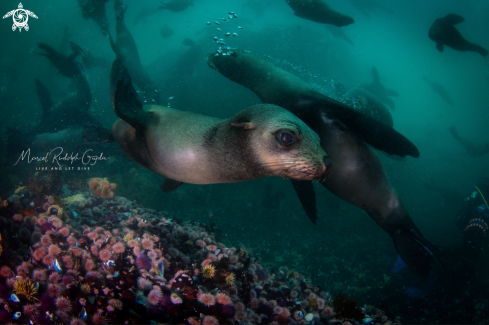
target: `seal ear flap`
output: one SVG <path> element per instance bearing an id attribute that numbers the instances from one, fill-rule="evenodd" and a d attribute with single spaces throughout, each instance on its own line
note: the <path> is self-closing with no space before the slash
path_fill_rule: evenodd
<path id="1" fill-rule="evenodd" d="M 243 122 L 239 123 L 231 123 L 230 125 L 235 127 L 242 128 L 246 130 L 250 130 L 255 128 L 255 125 L 251 122 Z"/>
<path id="2" fill-rule="evenodd" d="M 455 14 L 448 14 L 444 19 L 446 23 L 453 25 L 455 25 L 465 21 L 465 20 L 462 16 Z"/>

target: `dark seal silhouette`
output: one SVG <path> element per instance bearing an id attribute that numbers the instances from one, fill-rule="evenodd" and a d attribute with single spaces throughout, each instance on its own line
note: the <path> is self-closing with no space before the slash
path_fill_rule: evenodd
<path id="1" fill-rule="evenodd" d="M 346 26 L 351 24 L 355 22 L 353 18 L 349 16 L 343 14 L 332 9 L 327 3 L 322 0 L 286 0 L 287 4 L 294 10 L 294 14 L 299 17 L 316 22 L 320 23 L 333 25 L 339 27 Z"/>
<path id="2" fill-rule="evenodd" d="M 470 51 L 479 53 L 485 58 L 488 54 L 489 51 L 479 45 L 472 43 L 466 40 L 456 28 L 454 25 L 461 23 L 465 20 L 462 16 L 455 14 L 449 14 L 445 17 L 436 19 L 430 28 L 428 34 L 430 39 L 436 42 L 436 47 L 441 53 L 444 49 L 444 45 L 445 45 L 455 50 L 462 51 Z"/>

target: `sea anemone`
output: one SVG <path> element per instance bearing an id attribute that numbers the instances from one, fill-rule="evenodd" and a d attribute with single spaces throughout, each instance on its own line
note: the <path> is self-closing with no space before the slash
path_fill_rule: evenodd
<path id="1" fill-rule="evenodd" d="M 68 275 L 64 275 L 62 278 L 62 283 L 66 286 L 67 286 L 72 283 L 74 282 L 74 278 L 72 276 Z"/>
<path id="2" fill-rule="evenodd" d="M 58 245 L 50 245 L 49 248 L 49 255 L 54 256 L 56 256 L 61 253 L 61 250 Z"/>
<path id="3" fill-rule="evenodd" d="M 138 285 L 140 289 L 144 291 L 144 290 L 148 290 L 152 288 L 153 287 L 153 283 L 147 279 L 145 278 L 140 277 L 139 279 L 138 277 Z"/>
<path id="4" fill-rule="evenodd" d="M 149 239 L 143 239 L 142 241 L 142 245 L 144 249 L 149 250 L 153 249 L 153 242 Z"/>
<path id="5" fill-rule="evenodd" d="M 144 253 L 140 253 L 137 258 L 136 261 L 136 265 L 141 269 L 147 270 L 152 266 L 151 261 Z"/>
<path id="6" fill-rule="evenodd" d="M 163 295 L 161 289 L 158 288 L 160 287 L 156 287 L 150 291 L 147 297 L 149 303 L 153 305 L 157 305 L 161 300 L 163 297 Z"/>
<path id="7" fill-rule="evenodd" d="M 92 316 L 92 322 L 97 325 L 104 325 L 108 323 L 108 320 L 104 315 L 97 313 Z"/>
<path id="8" fill-rule="evenodd" d="M 54 262 L 54 257 L 51 255 L 45 255 L 43 259 L 43 263 L 48 266 L 52 266 Z"/>
<path id="9" fill-rule="evenodd" d="M 119 254 L 124 253 L 125 249 L 126 248 L 124 243 L 122 242 L 118 242 L 112 246 L 112 248 L 114 251 L 114 252 Z"/>
<path id="10" fill-rule="evenodd" d="M 58 297 L 55 302 L 58 309 L 63 312 L 68 313 L 70 313 L 72 309 L 71 302 L 67 299 L 63 297 Z"/>
<path id="11" fill-rule="evenodd" d="M 52 272 L 49 276 L 49 281 L 52 283 L 57 283 L 60 279 L 60 277 L 58 273 L 54 272 Z"/>
<path id="12" fill-rule="evenodd" d="M 84 266 L 86 271 L 90 271 L 94 269 L 96 265 L 93 260 L 89 258 L 85 261 L 85 265 Z"/>
<path id="13" fill-rule="evenodd" d="M 154 261 L 158 256 L 156 252 L 153 250 L 152 250 L 148 252 L 148 256 L 150 259 Z"/>
<path id="14" fill-rule="evenodd" d="M 207 250 L 213 252 L 217 250 L 217 246 L 215 245 L 207 245 L 206 248 Z"/>
<path id="15" fill-rule="evenodd" d="M 60 229 L 59 229 L 58 233 L 65 237 L 68 237 L 70 233 L 70 232 L 69 228 L 65 226 L 66 227 L 64 227 Z"/>
<path id="16" fill-rule="evenodd" d="M 41 238 L 41 244 L 46 247 L 50 246 L 51 244 L 51 237 L 50 239 L 49 235 L 43 235 Z"/>
<path id="17" fill-rule="evenodd" d="M 35 269 L 32 274 L 33 279 L 39 282 L 44 282 L 46 279 L 47 278 L 46 271 L 42 269 Z"/>
<path id="18" fill-rule="evenodd" d="M 117 309 L 122 310 L 123 306 L 123 304 L 121 300 L 115 299 L 110 299 L 108 302 L 108 304 L 112 306 Z"/>
<path id="19" fill-rule="evenodd" d="M 40 314 L 39 311 L 39 310 L 35 305 L 31 304 L 28 304 L 23 306 L 23 311 L 26 316 L 30 318 L 28 319 L 34 320 L 38 318 Z"/>
<path id="20" fill-rule="evenodd" d="M 42 246 L 40 247 L 38 247 L 32 254 L 32 255 L 35 259 L 39 261 L 42 260 L 43 257 L 46 256 L 47 252 L 46 248 Z"/>
<path id="21" fill-rule="evenodd" d="M 233 304 L 231 298 L 227 295 L 223 293 L 217 293 L 216 298 L 217 302 L 223 305 L 231 305 Z"/>
<path id="22" fill-rule="evenodd" d="M 7 266 L 6 267 L 5 265 L 0 268 L 0 276 L 7 278 L 11 276 L 12 274 L 12 273 L 11 269 Z"/>
<path id="23" fill-rule="evenodd" d="M 202 240 L 200 239 L 195 242 L 197 246 L 201 247 L 202 248 L 206 246 L 206 243 Z"/>
<path id="24" fill-rule="evenodd" d="M 226 276 L 225 280 L 227 285 L 233 285 L 235 281 L 235 276 L 233 272 L 231 272 Z"/>
<path id="25" fill-rule="evenodd" d="M 217 319 L 213 316 L 205 316 L 202 322 L 202 325 L 218 325 L 219 323 Z"/>
<path id="26" fill-rule="evenodd" d="M 48 292 L 50 296 L 54 298 L 58 297 L 61 293 L 61 287 L 56 284 L 49 284 L 48 287 Z"/>
<path id="27" fill-rule="evenodd" d="M 99 254 L 100 259 L 104 262 L 106 262 L 111 259 L 112 255 L 110 251 L 106 249 L 104 249 L 100 251 Z"/>
<path id="28" fill-rule="evenodd" d="M 34 301 L 38 300 L 38 298 L 34 296 L 37 295 L 37 291 L 34 284 L 29 280 L 25 279 L 17 279 L 14 283 L 14 291 L 17 295 L 21 295 L 31 302 Z"/>
<path id="29" fill-rule="evenodd" d="M 210 264 L 205 266 L 204 266 L 202 270 L 202 275 L 206 278 L 213 278 L 215 274 L 216 271 L 214 266 Z"/>
<path id="30" fill-rule="evenodd" d="M 84 321 L 82 319 L 78 318 L 72 318 L 70 322 L 70 325 L 85 325 Z"/>
<path id="31" fill-rule="evenodd" d="M 215 304 L 215 299 L 213 295 L 206 293 L 202 293 L 198 298 L 199 302 L 207 306 L 210 306 Z"/>

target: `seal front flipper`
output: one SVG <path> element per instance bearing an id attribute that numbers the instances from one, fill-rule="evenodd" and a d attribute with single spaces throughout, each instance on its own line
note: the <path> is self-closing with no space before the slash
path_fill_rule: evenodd
<path id="1" fill-rule="evenodd" d="M 397 155 L 403 157 L 409 155 L 413 157 L 419 157 L 419 151 L 415 145 L 408 139 L 394 129 L 361 113 L 356 111 L 349 107 L 328 97 L 322 95 L 324 104 L 317 106 L 318 110 L 322 111 L 323 119 L 332 118 L 343 124 L 354 132 L 366 142 L 375 148 L 386 152 L 392 155 Z M 314 106 L 318 105 L 317 102 Z"/>
<path id="2" fill-rule="evenodd" d="M 447 24 L 454 25 L 458 24 L 465 21 L 465 20 L 462 16 L 455 14 L 448 14 L 448 15 L 443 18 L 443 19 Z"/>
<path id="3" fill-rule="evenodd" d="M 144 130 L 150 120 L 150 115 L 143 110 L 142 104 L 139 100 L 126 67 L 124 67 L 119 59 L 115 59 L 113 63 L 111 73 L 111 86 L 110 84 L 112 104 L 117 116 L 138 130 Z"/>
<path id="4" fill-rule="evenodd" d="M 169 193 L 175 190 L 181 185 L 183 184 L 183 182 L 177 181 L 166 177 L 163 183 L 160 187 L 163 192 L 165 193 Z"/>
<path id="5" fill-rule="evenodd" d="M 317 218 L 316 198 L 314 188 L 312 181 L 299 181 L 291 180 L 292 184 L 307 215 L 313 224 L 317 226 L 317 222 L 318 216 Z"/>

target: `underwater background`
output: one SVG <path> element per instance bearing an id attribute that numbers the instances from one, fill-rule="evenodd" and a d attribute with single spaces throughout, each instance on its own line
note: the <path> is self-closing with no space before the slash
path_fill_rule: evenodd
<path id="1" fill-rule="evenodd" d="M 457 28 L 470 41 L 489 49 L 489 1 L 446 1 L 328 0 L 331 7 L 354 18 L 356 23 L 341 28 L 342 34 L 335 34 L 337 27 L 318 23 L 295 16 L 285 0 L 212 1 L 204 0 L 192 2 L 181 11 L 160 10 L 161 2 L 125 0 L 127 7 L 125 22 L 136 42 L 142 65 L 153 81 L 162 105 L 224 118 L 261 101 L 251 91 L 227 79 L 207 66 L 206 56 L 217 51 L 220 46 L 249 50 L 302 79 L 327 96 L 338 99 L 335 85 L 342 84 L 348 89 L 372 81 L 372 66 L 377 68 L 382 84 L 400 93 L 391 112 L 395 129 L 412 141 L 420 151 L 420 157 L 396 159 L 376 150 L 390 181 L 425 238 L 456 260 L 464 231 L 456 226 L 456 212 L 479 178 L 488 176 L 489 154 L 472 158 L 450 134 L 449 128 L 455 126 L 462 137 L 478 144 L 488 143 L 489 107 L 489 61 L 477 53 L 456 51 L 447 47 L 440 53 L 428 35 L 428 30 L 435 19 L 453 12 L 466 18 Z M 72 90 L 72 84 L 39 52 L 38 43 L 45 43 L 67 56 L 71 53 L 68 41 L 74 42 L 98 60 L 85 73 L 93 96 L 88 114 L 109 129 L 117 118 L 111 106 L 109 83 L 110 66 L 115 57 L 108 38 L 93 20 L 83 18 L 79 1 L 23 1 L 23 6 L 37 15 L 38 19 L 29 18 L 29 30 L 13 31 L 11 17 L 0 21 L 0 125 L 2 129 L 0 163 L 0 193 L 9 201 L 24 209 L 42 193 L 42 205 L 62 205 L 66 217 L 59 219 L 74 229 L 84 223 L 74 217 L 86 208 L 67 201 L 59 202 L 52 195 L 65 199 L 79 193 L 89 200 L 89 179 L 106 178 L 117 185 L 114 191 L 119 209 L 150 209 L 156 228 L 164 228 L 177 239 L 187 242 L 189 234 L 179 237 L 178 232 L 212 233 L 212 241 L 206 244 L 246 250 L 260 264 L 254 268 L 286 277 L 296 272 L 317 288 L 316 297 L 333 306 L 334 297 L 346 295 L 372 314 L 378 312 L 378 323 L 489 323 L 489 317 L 489 254 L 485 250 L 469 283 L 440 282 L 422 297 L 413 298 L 406 295 L 407 287 L 423 285 L 407 269 L 394 275 L 391 270 L 398 256 L 392 241 L 362 210 L 341 200 L 315 183 L 319 220 L 315 226 L 308 220 L 288 179 L 269 178 L 230 184 L 197 185 L 185 184 L 168 195 L 160 190 L 163 178 L 129 160 L 115 143 L 94 146 L 75 141 L 67 143 L 61 134 L 49 139 L 53 144 L 33 144 L 17 149 L 43 152 L 62 143 L 66 152 L 82 152 L 88 147 L 109 157 L 85 170 L 77 170 L 83 165 L 64 162 L 62 166 L 75 166 L 74 170 L 36 171 L 36 163 L 14 165 L 20 155 L 9 152 L 10 128 L 20 130 L 41 122 L 42 110 L 36 91 L 35 78 L 42 82 L 56 101 Z M 13 209 L 2 215 L 0 267 L 31 255 L 20 250 L 35 244 L 32 233 L 19 240 L 20 226 L 12 227 Z M 56 323 L 45 316 L 14 318 L 15 312 L 0 312 L 0 323 Z M 354 323 L 354 319 L 331 315 L 315 317 L 315 323 Z M 114 0 L 105 3 L 110 33 L 115 35 Z M 443 85 L 451 99 L 449 103 L 432 89 L 427 79 Z M 108 211 L 98 211 L 92 227 L 106 227 Z M 0 11 L 4 14 L 19 7 L 17 1 L 1 0 Z M 138 320 L 166 323 L 173 320 L 156 316 L 156 310 Z M 121 320 L 111 316 L 97 321 L 90 315 L 84 323 L 117 323 Z M 2 300 L 10 302 L 8 277 L 0 275 L 3 289 L 9 292 Z M 200 312 L 194 317 L 205 323 L 205 315 L 216 315 L 222 311 Z M 95 200 L 86 204 L 102 210 L 106 203 Z M 279 323 L 306 322 L 305 318 L 293 318 Z M 203 254 L 193 248 L 186 251 L 188 257 Z M 243 317 L 236 322 L 256 323 L 257 319 Z M 71 319 L 58 317 L 58 323 L 70 323 Z M 224 40 L 225 44 L 216 44 L 215 37 Z M 316 303 L 315 307 L 314 315 L 321 315 Z M 266 321 L 278 321 L 271 316 Z M 35 233 L 33 224 L 28 231 Z"/>

